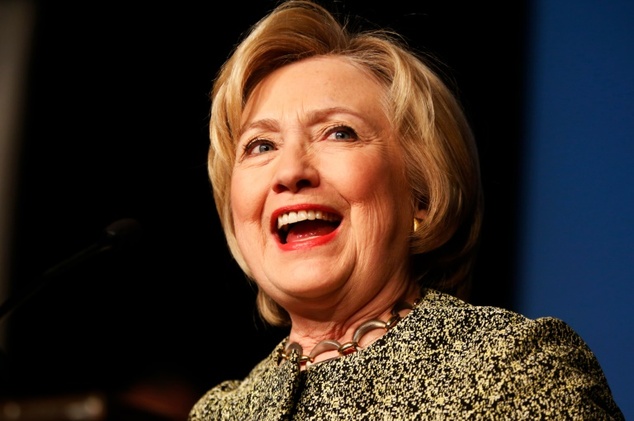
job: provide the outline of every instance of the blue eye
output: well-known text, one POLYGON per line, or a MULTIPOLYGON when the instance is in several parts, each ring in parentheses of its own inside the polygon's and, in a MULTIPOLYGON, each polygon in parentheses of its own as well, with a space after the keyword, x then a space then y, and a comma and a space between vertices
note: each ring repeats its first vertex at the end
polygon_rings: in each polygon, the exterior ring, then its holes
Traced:
POLYGON ((352 141, 358 139, 356 132, 352 128, 345 126, 339 126, 330 131, 330 136, 334 137, 334 140, 341 141, 352 141))
POLYGON ((245 145, 244 150, 246 155, 257 155, 266 153, 274 150, 275 148, 273 143, 267 140, 263 139, 255 139, 245 145))

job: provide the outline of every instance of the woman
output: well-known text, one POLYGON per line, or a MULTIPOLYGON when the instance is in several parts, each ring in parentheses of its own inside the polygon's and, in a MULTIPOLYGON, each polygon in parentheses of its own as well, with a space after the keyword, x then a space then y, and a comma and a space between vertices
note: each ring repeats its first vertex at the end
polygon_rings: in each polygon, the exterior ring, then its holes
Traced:
POLYGON ((257 305, 263 319, 275 326, 290 326, 288 337, 244 379, 224 381, 202 396, 190 413, 190 421, 223 419, 242 420, 309 419, 438 419, 623 418, 594 355, 575 332, 562 322, 551 318, 532 320, 503 309, 471 306, 460 298, 465 297, 481 224, 482 200, 477 154, 472 134, 457 100, 430 66, 385 32, 352 34, 316 3, 293 0, 282 3, 253 28, 221 69, 213 87, 210 131, 209 171, 219 215, 233 256, 258 289, 257 305))

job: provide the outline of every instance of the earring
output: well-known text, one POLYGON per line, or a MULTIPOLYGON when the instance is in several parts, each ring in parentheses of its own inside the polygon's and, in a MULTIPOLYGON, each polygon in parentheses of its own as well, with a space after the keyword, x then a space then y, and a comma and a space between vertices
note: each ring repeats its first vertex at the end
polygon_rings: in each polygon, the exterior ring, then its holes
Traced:
POLYGON ((414 228, 414 232, 417 231, 422 221, 422 219, 416 218, 414 218, 414 222, 413 224, 414 228))

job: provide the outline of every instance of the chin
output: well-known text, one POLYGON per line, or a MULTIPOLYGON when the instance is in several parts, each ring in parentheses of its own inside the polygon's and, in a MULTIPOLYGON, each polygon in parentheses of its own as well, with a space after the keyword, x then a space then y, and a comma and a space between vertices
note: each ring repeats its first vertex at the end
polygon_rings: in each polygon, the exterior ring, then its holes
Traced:
POLYGON ((275 284, 277 289, 290 296, 306 298, 315 298, 329 294, 340 289, 347 282, 348 276, 344 274, 336 275, 332 273, 332 264, 328 265, 322 265, 313 264, 309 265, 303 265, 303 267, 290 268, 276 273, 284 273, 283 277, 277 276, 273 283, 275 284), (329 274, 328 277, 324 277, 325 272, 329 274))

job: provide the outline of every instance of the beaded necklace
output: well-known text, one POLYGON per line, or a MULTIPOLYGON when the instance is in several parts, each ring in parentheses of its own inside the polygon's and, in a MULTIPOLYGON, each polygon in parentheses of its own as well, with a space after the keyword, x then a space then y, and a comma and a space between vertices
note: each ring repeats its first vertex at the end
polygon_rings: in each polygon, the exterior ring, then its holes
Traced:
POLYGON ((334 339, 323 340, 316 345, 308 355, 304 355, 302 346, 295 341, 281 348, 279 354, 279 359, 290 360, 293 353, 299 354, 299 363, 301 367, 314 363, 315 358, 323 353, 336 350, 339 354, 335 358, 351 354, 361 349, 359 343, 364 336, 369 332, 376 329, 383 329, 387 332, 397 324, 403 317, 399 313, 404 310, 412 310, 414 306, 418 304, 421 299, 416 299, 413 304, 402 301, 397 302, 391 310, 391 316, 387 321, 383 321, 376 319, 369 320, 360 325, 355 331, 352 340, 342 344, 334 339))

